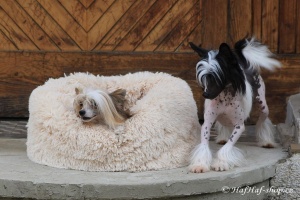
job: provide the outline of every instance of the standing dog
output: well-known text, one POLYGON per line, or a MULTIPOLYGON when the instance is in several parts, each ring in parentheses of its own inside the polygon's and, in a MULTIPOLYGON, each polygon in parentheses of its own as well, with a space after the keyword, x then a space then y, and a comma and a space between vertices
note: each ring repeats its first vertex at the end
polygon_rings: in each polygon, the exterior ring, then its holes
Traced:
POLYGON ((108 93, 102 90, 93 90, 91 89, 83 90, 80 88, 75 88, 76 96, 73 103, 74 110, 83 122, 99 122, 108 125, 111 129, 118 125, 122 124, 129 116, 129 112, 124 109, 126 90, 119 89, 111 93, 108 93))
POLYGON ((204 123, 201 129, 201 142, 195 149, 192 155, 189 170, 196 173, 207 172, 211 168, 216 171, 221 171, 228 170, 235 166, 239 166, 243 163, 244 159, 243 153, 234 145, 237 141, 245 129, 244 121, 248 118, 252 107, 252 100, 254 96, 260 107, 261 112, 256 125, 256 131, 258 140, 260 145, 267 148, 272 148, 275 144, 273 135, 274 129, 272 124, 268 117, 269 112, 265 97, 265 85, 262 78, 259 73, 261 67, 271 71, 280 66, 279 62, 273 58, 273 55, 267 47, 253 38, 240 40, 236 43, 233 50, 225 43, 220 44, 219 50, 214 50, 208 51, 190 43, 191 48, 197 52, 202 59, 196 64, 196 78, 199 84, 203 89, 203 96, 205 99, 204 123), (218 134, 217 143, 226 143, 217 153, 217 158, 212 161, 212 154, 209 147, 210 130, 216 120, 218 134))

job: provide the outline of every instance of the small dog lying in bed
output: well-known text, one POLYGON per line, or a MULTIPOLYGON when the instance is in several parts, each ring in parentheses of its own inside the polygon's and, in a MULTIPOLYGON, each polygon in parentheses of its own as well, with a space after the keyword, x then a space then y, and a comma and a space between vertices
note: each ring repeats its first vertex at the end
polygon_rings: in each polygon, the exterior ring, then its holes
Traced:
POLYGON ((128 111, 124 109, 126 90, 122 89, 119 89, 111 93, 108 93, 102 90, 94 90, 90 89, 84 90, 80 88, 75 88, 76 96, 73 103, 74 110, 83 122, 93 122, 97 123, 97 122, 105 124, 112 128, 123 123, 130 116, 128 111))

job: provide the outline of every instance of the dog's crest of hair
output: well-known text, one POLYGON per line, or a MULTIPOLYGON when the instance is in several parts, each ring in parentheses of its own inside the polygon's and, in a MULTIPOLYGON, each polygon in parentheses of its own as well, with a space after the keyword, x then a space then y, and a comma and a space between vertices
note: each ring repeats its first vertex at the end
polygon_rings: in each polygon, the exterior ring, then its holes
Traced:
POLYGON ((97 90, 87 89, 84 90, 80 88, 75 88, 75 90, 77 97, 74 101, 74 106, 78 106, 80 101, 85 101, 89 104, 91 105, 95 105, 94 109, 96 109, 99 116, 104 122, 106 124, 111 128, 113 128, 118 125, 122 124, 129 116, 124 110, 124 104, 125 100, 126 90, 120 89, 117 90, 111 93, 110 94, 106 92, 101 90, 97 90))
POLYGON ((94 100, 97 106, 98 112, 103 114, 102 115, 103 119, 108 126, 112 128, 113 128, 117 125, 122 124, 120 123, 124 122, 124 117, 118 113, 118 112, 113 101, 113 100, 109 94, 105 92, 100 90, 95 90, 97 91, 89 92, 87 95, 94 100))
POLYGON ((206 81, 203 77, 209 74, 213 76, 217 85, 221 88, 225 88, 227 84, 232 84, 234 91, 245 95, 246 88, 245 83, 245 76, 242 69, 240 67, 238 61, 230 48, 226 43, 222 43, 219 48, 219 50, 212 50, 208 52, 207 56, 198 62, 196 66, 196 76, 197 81, 202 87, 206 88, 206 81))

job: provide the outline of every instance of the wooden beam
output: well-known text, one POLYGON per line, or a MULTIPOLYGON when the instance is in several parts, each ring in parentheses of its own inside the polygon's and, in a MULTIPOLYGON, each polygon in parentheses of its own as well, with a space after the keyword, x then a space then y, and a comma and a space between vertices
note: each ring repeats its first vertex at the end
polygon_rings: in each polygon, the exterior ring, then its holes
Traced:
MULTIPOLYGON (((0 52, 0 57, 1 61, 0 66, 0 117, 28 117, 28 98, 33 89, 42 84, 50 78, 57 78, 73 72, 88 72, 105 76, 114 75, 122 75, 139 71, 164 72, 168 73, 186 80, 191 87, 198 107, 199 118, 203 119, 203 102, 202 91, 198 86, 195 80, 195 66, 198 60, 197 54, 193 53, 109 53, 73 52, 0 52)), ((270 110, 270 117, 274 123, 285 122, 286 98, 293 94, 300 92, 300 85, 299 81, 300 71, 300 56, 280 56, 279 59, 283 64, 283 68, 273 73, 263 71, 262 75, 265 81, 267 89, 267 99, 270 110)), ((259 113, 255 108, 248 123, 253 125, 256 121, 259 113)))

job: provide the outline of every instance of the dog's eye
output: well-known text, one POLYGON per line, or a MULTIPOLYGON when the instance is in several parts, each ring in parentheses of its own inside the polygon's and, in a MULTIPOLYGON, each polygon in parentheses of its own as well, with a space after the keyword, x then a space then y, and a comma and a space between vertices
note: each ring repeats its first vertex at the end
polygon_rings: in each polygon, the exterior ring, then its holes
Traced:
POLYGON ((92 104, 94 108, 97 108, 97 105, 95 101, 93 101, 92 104))
POLYGON ((79 104, 80 107, 83 107, 83 103, 81 101, 79 104))

